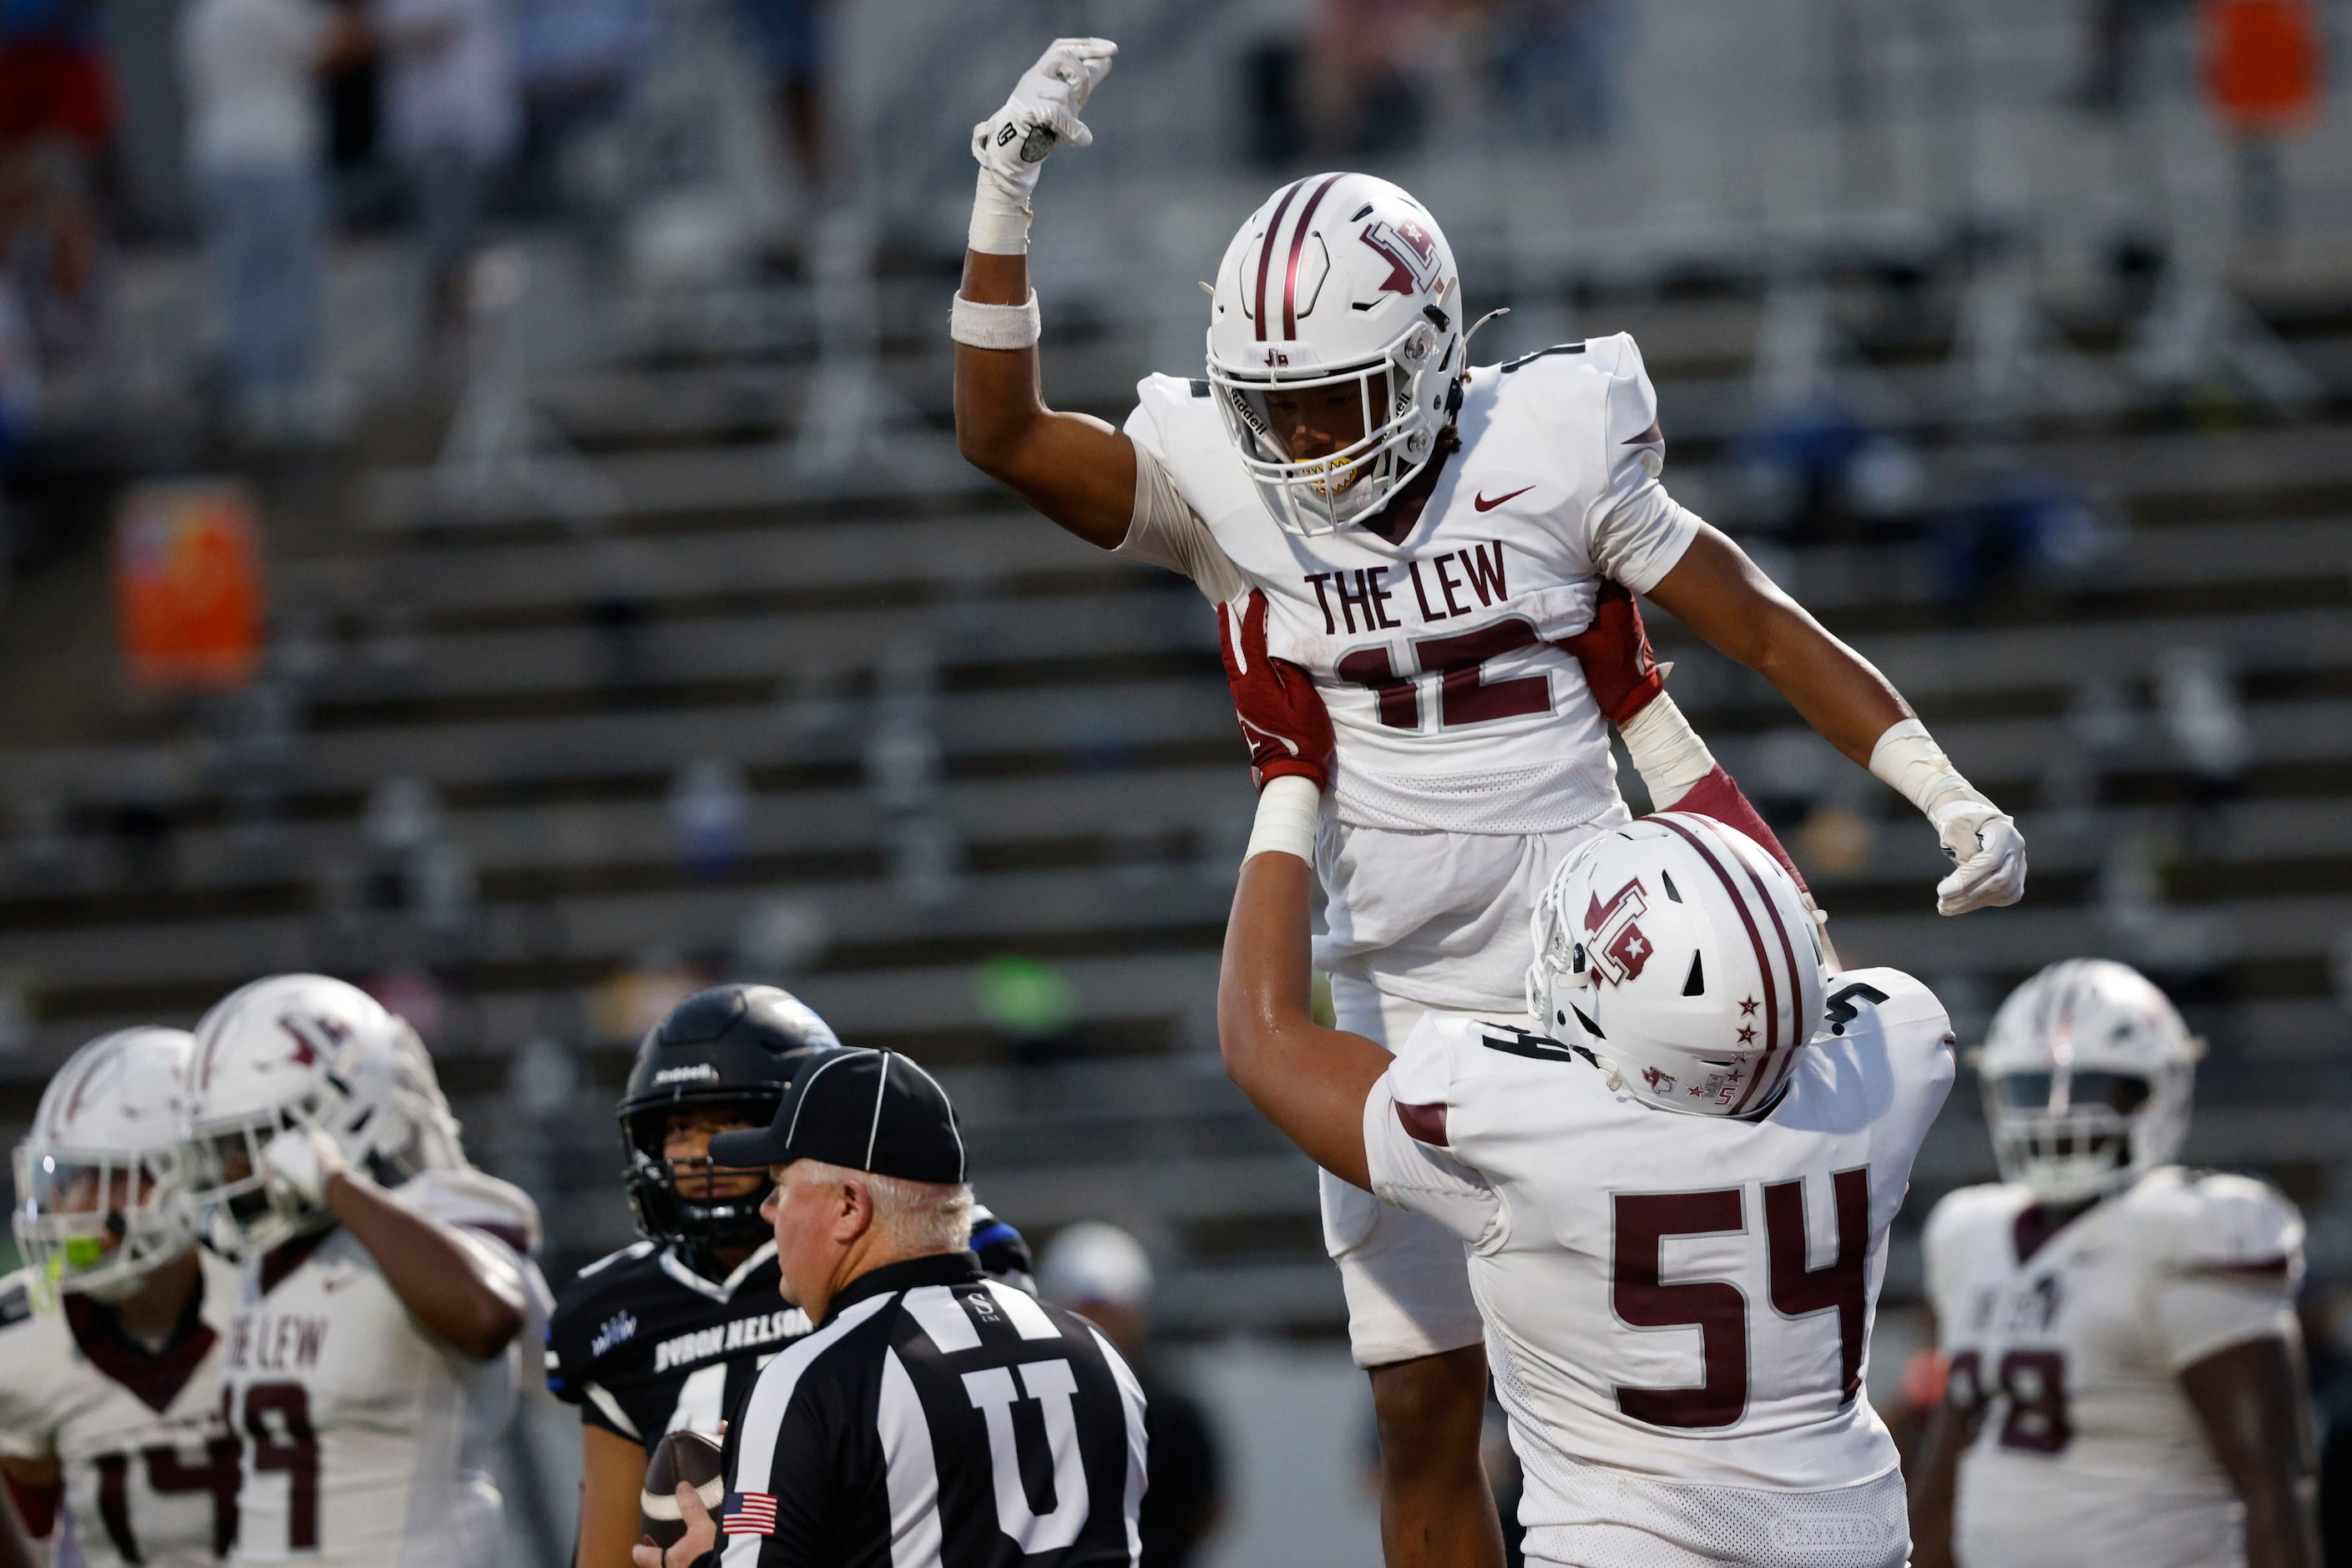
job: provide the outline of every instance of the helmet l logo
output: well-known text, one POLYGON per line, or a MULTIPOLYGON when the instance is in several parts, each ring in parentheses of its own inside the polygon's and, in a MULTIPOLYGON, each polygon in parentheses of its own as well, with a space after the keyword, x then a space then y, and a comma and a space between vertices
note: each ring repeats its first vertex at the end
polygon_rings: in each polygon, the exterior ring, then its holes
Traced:
POLYGON ((1436 283, 1439 266, 1434 239, 1416 223, 1410 220, 1392 226, 1384 219, 1375 219, 1361 231, 1360 239, 1391 263, 1391 270, 1378 289, 1409 296, 1430 291, 1436 283))
POLYGON ((1623 984, 1640 976, 1654 949, 1635 921, 1646 910, 1646 896, 1639 878, 1629 880, 1604 903, 1595 895, 1590 898, 1583 923, 1588 939, 1587 945, 1593 963, 1613 984, 1623 984))

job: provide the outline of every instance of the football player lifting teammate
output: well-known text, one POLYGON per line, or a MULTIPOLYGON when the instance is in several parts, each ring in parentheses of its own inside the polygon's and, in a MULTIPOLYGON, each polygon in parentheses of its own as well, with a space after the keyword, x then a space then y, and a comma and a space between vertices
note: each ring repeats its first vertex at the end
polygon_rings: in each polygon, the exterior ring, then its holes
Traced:
POLYGON ((2173 1163, 2186 1133, 2198 1044, 2163 992, 2128 966, 2104 960, 2070 960, 2043 969, 2002 1004, 1978 1063, 2002 1184, 1957 1190, 1933 1211, 1924 1237, 1929 1293, 1948 1363, 1946 1399, 1933 1416, 1913 1480, 1919 1563, 2022 1568, 2177 1568, 2233 1562, 2252 1568, 2305 1568, 2321 1561, 2313 1521, 2315 1468, 2294 1298, 2302 1268, 2303 1223, 2284 1196, 2249 1177, 2187 1171, 2173 1163))
MULTIPOLYGON (((714 1167, 708 1152, 718 1133, 768 1126, 795 1072, 841 1047, 829 1026, 800 1000, 773 986, 729 984, 685 999, 641 1043, 619 1109, 626 1189, 641 1240, 585 1268, 560 1291, 547 1333, 547 1385, 582 1413, 584 1479, 576 1553, 577 1568, 627 1568, 639 1536, 639 1504, 650 1453, 667 1434, 683 1429, 714 1434, 775 1352, 811 1330, 806 1315, 783 1304, 772 1232, 760 1210, 772 1185, 767 1171, 714 1167)), ((991 1276, 1028 1289, 1032 1260, 1020 1236, 984 1210, 973 1211, 971 1244, 991 1276)))
POLYGON ((1228 647, 1237 709, 1260 733, 1284 740, 1299 771, 1266 780, 1228 929, 1218 1005, 1227 1069, 1267 1117, 1326 1170, 1398 1209, 1429 1217, 1466 1247, 1498 1394, 1526 1483, 1519 1511, 1529 1563, 1630 1568, 1662 1563, 1740 1563, 1757 1568, 1895 1568, 1907 1560, 1904 1489, 1893 1439, 1865 1394, 1866 1357, 1888 1237, 1917 1152, 1955 1073, 1946 1012, 1923 984, 1892 969, 1831 973, 1795 880, 1767 850, 1713 812, 1681 807, 1612 827, 1571 849, 1544 889, 1523 942, 1525 1012, 1510 1023, 1430 1011, 1395 1056, 1362 1035, 1318 1024, 1310 1010, 1308 896, 1317 794, 1328 775, 1330 731, 1305 673, 1270 658, 1251 615, 1228 647))
POLYGON ((225 1556, 237 1528, 239 1450, 220 1413, 221 1348, 236 1287, 233 1270, 198 1247, 194 1211, 186 1200, 178 1100, 191 1038, 184 1030, 140 1027, 107 1035, 80 1047, 52 1079, 16 1157, 16 1237, 27 1265, 0 1284, 0 1468, 36 1538, 72 1539, 90 1568, 196 1568, 225 1556))
MULTIPOLYGON (((1889 682, 1768 580, 1728 539, 1675 503, 1661 484, 1664 450, 1654 393, 1630 336, 1564 343, 1501 365, 1470 363, 1471 310, 1443 231, 1429 209, 1392 184, 1359 174, 1326 174, 1284 185, 1242 224, 1211 283, 1204 374, 1147 376, 1124 430, 1044 405, 1036 346, 1040 318, 1025 267, 1031 196, 1048 153, 1093 139, 1078 115, 1117 52, 1106 39, 1057 40, 973 137, 980 171, 961 289, 952 307, 958 439, 963 454, 1066 530, 1100 547, 1188 574, 1220 605, 1262 593, 1271 653, 1303 668, 1328 707, 1339 752, 1311 852, 1328 901, 1329 934, 1318 944, 1345 1030, 1401 1050, 1423 1014, 1503 1017, 1518 1012, 1526 925, 1539 893, 1583 842, 1628 820, 1607 746, 1611 721, 1636 744, 1651 679, 1604 702, 1564 642, 1591 629, 1604 581, 1649 596, 1719 649, 1768 678, 1830 742, 1912 800, 1958 865, 1937 890, 1946 915, 2016 901, 2023 890, 2024 846, 2011 820, 1956 771, 1889 682)), ((1460 1246, 1436 1220, 1391 1209, 1326 1173, 1326 1237, 1347 1286, 1354 1357, 1371 1375, 1382 1429, 1384 1521, 1391 1563, 1465 1559, 1465 1529, 1493 1534, 1475 1458, 1485 1384, 1478 1317, 1460 1246)))
POLYGON ((202 1204, 205 1241, 241 1266, 222 1366, 223 1405, 244 1452, 235 1562, 313 1561, 350 1568, 488 1564, 501 1551, 500 1497, 488 1472, 491 1449, 513 1417, 526 1374, 524 1353, 544 1320, 547 1294, 534 1262, 539 1215, 528 1195, 469 1165, 425 1050, 411 1027, 354 986, 322 975, 288 973, 254 982, 220 1001, 199 1022, 184 1081, 194 1196, 202 1204))

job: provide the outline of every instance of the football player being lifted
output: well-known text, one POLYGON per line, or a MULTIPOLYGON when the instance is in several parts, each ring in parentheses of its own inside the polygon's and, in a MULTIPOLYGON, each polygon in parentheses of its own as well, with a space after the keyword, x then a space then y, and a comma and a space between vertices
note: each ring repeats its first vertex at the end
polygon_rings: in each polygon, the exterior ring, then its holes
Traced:
MULTIPOLYGON (((1503 1016, 1517 1012, 1526 922, 1537 896, 1581 842, 1629 818, 1615 784, 1605 721, 1636 720, 1597 700, 1561 640, 1586 630, 1604 579, 1651 597, 1718 649, 1765 676, 1833 746, 1909 797, 1958 864, 1937 891, 1946 915, 2016 900, 2026 861, 2014 823, 1958 773, 1890 684, 1766 578, 1737 546, 1666 494, 1657 403, 1636 344, 1624 334, 1559 345, 1501 365, 1470 364, 1471 308, 1439 222, 1395 184, 1357 174, 1325 174, 1283 185, 1241 225, 1213 275, 1203 374, 1147 376, 1123 432, 1041 402, 1038 308, 1025 267, 1031 196, 1048 152, 1093 139, 1078 115, 1117 51, 1099 38, 1055 43, 973 137, 980 172, 961 289, 952 309, 960 449, 1059 525, 1097 546, 1185 573, 1221 605, 1262 591, 1272 653, 1306 669, 1328 704, 1338 736, 1338 761, 1314 848, 1330 926, 1318 949, 1344 1028, 1395 1050, 1426 1011, 1503 1016)), ((1463 1249, 1435 1220, 1391 1210, 1326 1174, 1326 1236, 1347 1286, 1354 1357, 1372 1372, 1383 1436, 1383 1508, 1391 1561, 1457 1560, 1482 1484, 1474 1460, 1486 1378, 1463 1249)), ((1683 805, 1702 808, 1723 786, 1703 779, 1683 805)))
MULTIPOLYGON (((583 1268, 560 1291, 546 1339, 548 1387, 582 1412, 583 1480, 576 1554, 577 1568, 629 1568, 639 1536, 639 1503, 650 1452, 665 1435, 682 1428, 714 1434, 770 1358, 811 1328, 805 1314, 784 1304, 772 1231, 760 1210, 772 1185, 767 1171, 716 1168, 708 1157, 711 1139, 724 1131, 768 1127, 794 1074, 840 1045, 828 1026, 799 999, 773 986, 729 984, 685 999, 640 1044, 618 1111, 629 1202, 643 1239, 583 1268)), ((991 1276, 1030 1289, 1031 1258, 1013 1227, 975 1208, 971 1243, 991 1276)))
POLYGON ((2282 1194, 2249 1177, 2189 1172, 2174 1163, 2186 1132, 2198 1043, 2163 993, 2133 969, 2106 960, 2068 960, 2043 970, 2013 993, 1998 1011, 1978 1062, 2001 1184, 1956 1190, 1933 1211, 1924 1237, 1928 1289, 1948 1368, 1946 1400, 1933 1415, 1914 1477, 1917 1562, 1927 1568, 1959 1562, 1974 1568, 2181 1568, 2207 1564, 2301 1568, 2318 1563, 2311 1426, 2294 1300, 2302 1266, 2301 1218, 2282 1194))
POLYGON ((412 1027, 354 986, 322 975, 286 974, 256 981, 220 1001, 199 1021, 184 1083, 194 1180, 207 1243, 241 1266, 222 1373, 225 1409, 245 1449, 236 1563, 303 1561, 360 1568, 488 1564, 501 1552, 500 1498, 487 1471, 491 1450, 512 1418, 545 1310, 545 1288, 532 1261, 540 1220, 529 1196, 470 1166, 428 1058, 412 1027))
POLYGON ((1769 852, 1711 811, 1664 811, 1590 836, 1561 859, 1521 937, 1525 1010, 1510 1024, 1430 1009, 1402 1050, 1316 1021, 1310 1006, 1309 899, 1317 795, 1328 778, 1332 732, 1309 678, 1267 655, 1256 615, 1229 642, 1229 677, 1245 725, 1286 741, 1297 771, 1266 777, 1228 930, 1218 1004, 1228 1071, 1270 1120, 1326 1170, 1399 1210, 1426 1216, 1465 1247, 1494 1375, 1525 1481, 1519 1513, 1529 1563, 1629 1568, 1664 1563, 1738 1563, 1757 1568, 1899 1568, 1909 1548, 1897 1451, 1864 1392, 1867 1349, 1888 1241, 1915 1158, 1955 1076, 1946 1012, 1923 984, 1887 968, 1831 973, 1798 885, 1769 852))
POLYGON ((27 1265, 0 1284, 0 1468, 34 1534, 59 1543, 69 1534, 90 1568, 185 1568, 215 1563, 228 1551, 237 1521, 238 1450, 220 1414, 221 1347, 236 1282, 230 1269, 201 1251, 184 1187, 178 1095, 191 1037, 183 1030, 143 1027, 106 1035, 79 1047, 51 1080, 15 1159, 16 1240, 27 1265))

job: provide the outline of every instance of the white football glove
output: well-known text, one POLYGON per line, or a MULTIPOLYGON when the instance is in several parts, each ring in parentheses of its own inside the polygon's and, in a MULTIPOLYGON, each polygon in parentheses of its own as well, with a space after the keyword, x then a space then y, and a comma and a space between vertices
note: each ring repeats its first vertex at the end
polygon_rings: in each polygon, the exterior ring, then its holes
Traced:
POLYGON ((1057 38, 1019 80, 1003 109, 973 128, 972 151, 982 169, 1024 206, 1037 181, 1040 165, 1059 141, 1081 147, 1091 144, 1092 133, 1078 117, 1094 89, 1109 70, 1118 47, 1107 38, 1057 38))
POLYGON ((1938 913, 1953 916, 1983 908, 2013 905, 2022 897, 2027 869, 2025 844, 2012 819, 1973 791, 1947 796, 1927 814, 1947 854, 1957 862, 1956 869, 1937 885, 1938 913))
POLYGON ((341 1149, 326 1133, 315 1128, 288 1127, 273 1136, 262 1152, 268 1185, 292 1195, 312 1209, 327 1207, 327 1188, 333 1175, 350 1167, 341 1149))

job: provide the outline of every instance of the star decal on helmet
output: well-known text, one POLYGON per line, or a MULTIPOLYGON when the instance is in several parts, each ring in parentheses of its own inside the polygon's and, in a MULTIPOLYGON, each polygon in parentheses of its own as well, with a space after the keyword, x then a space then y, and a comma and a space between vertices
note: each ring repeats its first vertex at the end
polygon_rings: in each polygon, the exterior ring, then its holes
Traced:
POLYGON ((1752 997, 1745 999, 1739 1004, 1743 1016, 1754 1016, 1759 1005, 1758 1000, 1752 997))

